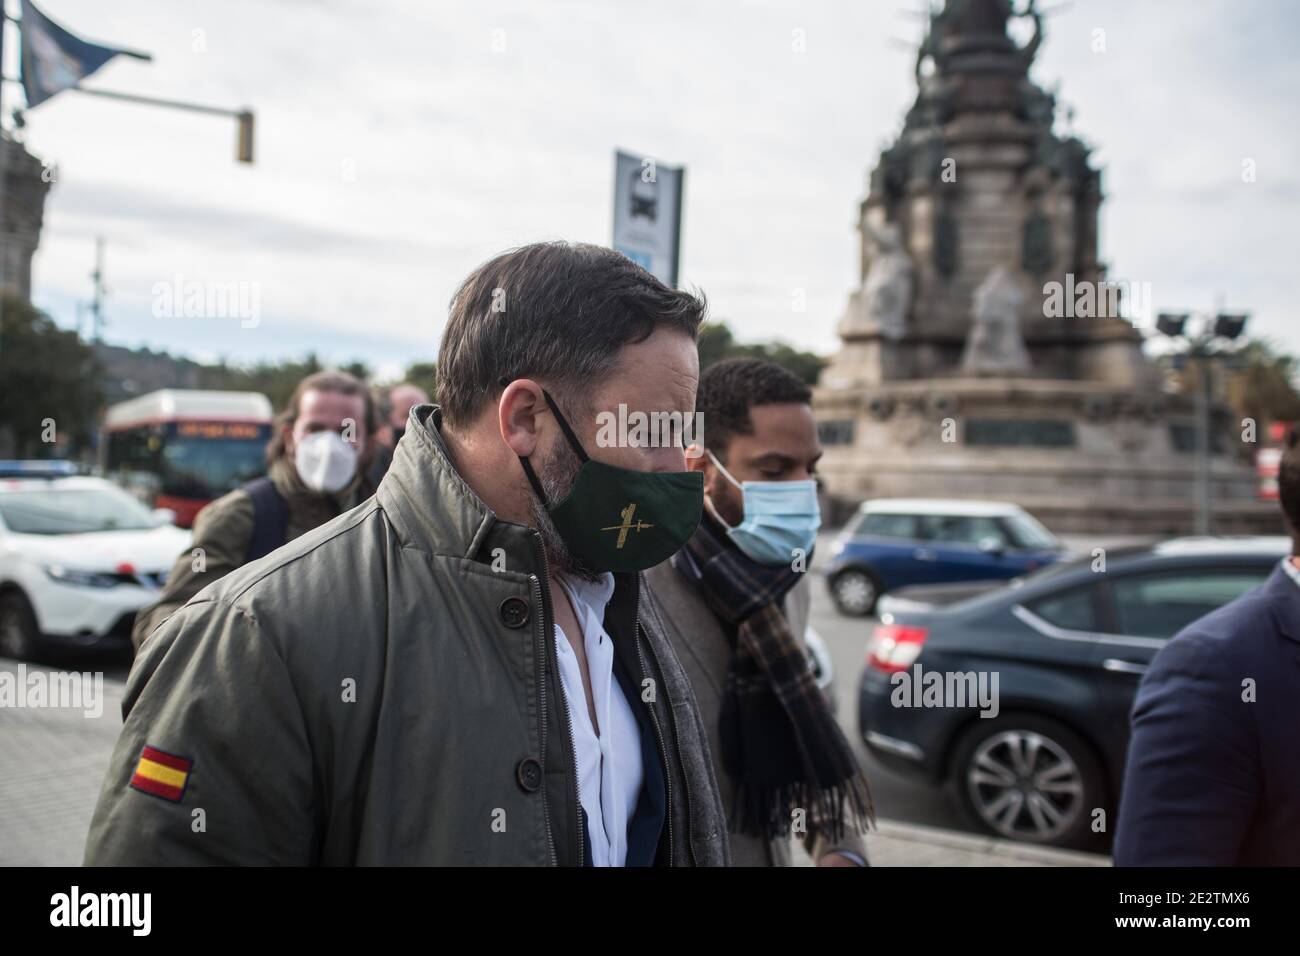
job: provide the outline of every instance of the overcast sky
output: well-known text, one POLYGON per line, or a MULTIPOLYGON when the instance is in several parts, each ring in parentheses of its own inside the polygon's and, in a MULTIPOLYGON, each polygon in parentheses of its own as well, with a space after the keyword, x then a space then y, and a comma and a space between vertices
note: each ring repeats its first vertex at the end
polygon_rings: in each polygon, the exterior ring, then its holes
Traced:
MULTIPOLYGON (((118 57, 85 85, 257 111, 257 164, 234 163, 235 121, 62 94, 28 114, 27 145, 57 170, 34 274, 34 300, 68 328, 89 293, 96 235, 107 240, 107 341, 211 359, 248 360, 316 352, 332 362, 360 358, 390 376, 410 361, 433 359, 452 289, 476 264, 503 248, 550 237, 609 244, 613 154, 617 146, 687 166, 681 283, 705 290, 713 311, 744 340, 782 339, 823 352, 835 348, 834 326, 857 279, 854 222, 868 173, 914 98, 910 44, 921 38, 920 0, 768 0, 764 2, 561 0, 505 2, 413 0, 39 0, 48 16, 87 39, 151 52, 152 64, 118 57), (178 276, 187 281, 256 283, 261 323, 245 329, 237 319, 156 318, 152 288, 178 276), (806 53, 791 49, 796 29, 806 38, 806 53), (793 311, 796 289, 806 295, 806 312, 793 311)), ((1075 109, 1074 125, 1104 170, 1102 253, 1114 279, 1149 282, 1156 309, 1226 307, 1253 311, 1253 330, 1300 354, 1296 285, 1300 71, 1300 4, 1289 0, 1074 0, 1052 15, 1032 76, 1075 109), (1257 181, 1242 182, 1242 160, 1254 159, 1257 181), (1093 52, 1097 29, 1105 30, 1105 52, 1093 52)))

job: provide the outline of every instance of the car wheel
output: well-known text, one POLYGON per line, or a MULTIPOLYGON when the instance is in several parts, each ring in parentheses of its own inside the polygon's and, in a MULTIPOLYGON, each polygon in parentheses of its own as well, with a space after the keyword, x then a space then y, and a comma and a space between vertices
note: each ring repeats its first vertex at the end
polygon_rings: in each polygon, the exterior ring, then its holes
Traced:
POLYGON ((834 602, 841 613, 851 616, 867 616, 872 612, 880 593, 879 582, 871 572, 856 568, 851 568, 839 572, 831 579, 830 588, 834 602))
POLYGON ((36 619, 29 603, 23 595, 15 591, 10 591, 0 596, 0 655, 20 660, 30 660, 37 649, 38 635, 36 619))
POLYGON ((960 740, 954 752, 951 782, 970 822, 986 832, 1005 839, 1064 847, 1085 847, 1096 841, 1090 829, 1094 809, 1105 805, 1105 790, 1101 767, 1087 743, 1070 729, 1052 719, 1026 714, 1010 714, 993 720, 977 719, 960 740))

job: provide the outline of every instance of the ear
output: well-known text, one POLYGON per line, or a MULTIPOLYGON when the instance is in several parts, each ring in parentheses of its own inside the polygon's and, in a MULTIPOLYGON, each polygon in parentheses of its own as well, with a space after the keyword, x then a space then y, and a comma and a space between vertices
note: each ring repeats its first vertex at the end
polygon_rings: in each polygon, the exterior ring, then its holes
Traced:
POLYGON ((689 471, 700 471, 704 477, 703 483, 705 494, 711 497, 715 497, 720 493, 725 494, 727 482, 711 459, 709 455, 705 454, 702 445, 698 457, 687 459, 687 467, 689 471))
POLYGON ((530 379, 517 379, 507 384, 498 403, 498 424, 501 437, 506 446, 518 457, 529 457, 537 449, 540 438, 540 420, 542 416, 549 415, 550 411, 543 397, 541 385, 530 379))
POLYGON ((296 450, 293 434, 293 427, 287 423, 281 426, 281 440, 287 457, 292 458, 296 450))
POLYGON ((701 471, 707 478, 711 469, 711 463, 705 454, 704 447, 699 443, 693 443, 685 449, 686 471, 701 471))

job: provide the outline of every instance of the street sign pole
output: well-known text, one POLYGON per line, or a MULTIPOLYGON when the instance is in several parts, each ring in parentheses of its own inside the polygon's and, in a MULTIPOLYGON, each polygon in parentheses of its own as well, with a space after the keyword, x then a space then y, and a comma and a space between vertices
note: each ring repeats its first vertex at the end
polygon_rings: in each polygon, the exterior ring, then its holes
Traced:
POLYGON ((1211 533, 1210 454, 1210 407, 1212 399, 1211 362, 1209 355, 1203 354, 1197 358, 1198 378, 1196 404, 1197 426, 1197 447, 1195 531, 1197 535, 1207 536, 1211 533))
POLYGON ((5 38, 7 31, 7 0, 0 0, 0 323, 3 323, 3 299, 9 279, 8 270, 9 256, 7 246, 8 229, 5 198, 7 194, 7 171, 9 150, 3 134, 4 124, 4 92, 6 84, 5 68, 7 63, 5 38))

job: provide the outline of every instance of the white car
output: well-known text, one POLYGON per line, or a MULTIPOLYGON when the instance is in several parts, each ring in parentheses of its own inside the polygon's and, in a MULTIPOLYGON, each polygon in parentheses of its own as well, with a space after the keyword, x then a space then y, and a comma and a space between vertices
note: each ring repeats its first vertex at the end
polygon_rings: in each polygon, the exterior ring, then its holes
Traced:
POLYGON ((176 557, 190 545, 190 532, 172 526, 167 512, 151 512, 132 496, 106 480, 90 477, 0 478, 0 656, 27 659, 46 647, 127 647, 135 612, 156 600, 176 557))
POLYGON ((827 694, 832 704, 832 711, 835 711, 836 697, 834 686, 834 666, 829 649, 822 637, 809 625, 805 632, 805 641, 809 654, 817 686, 827 694))

